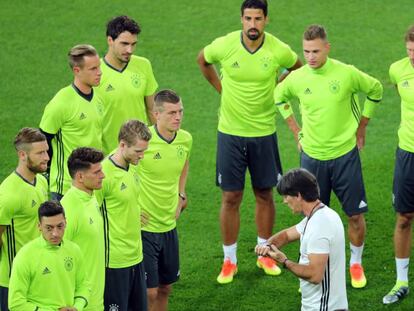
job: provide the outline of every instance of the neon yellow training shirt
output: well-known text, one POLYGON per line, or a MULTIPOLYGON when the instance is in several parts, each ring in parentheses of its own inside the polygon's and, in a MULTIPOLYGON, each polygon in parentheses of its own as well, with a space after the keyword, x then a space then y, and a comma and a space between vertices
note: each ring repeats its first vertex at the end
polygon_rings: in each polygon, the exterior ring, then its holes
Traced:
POLYGON ((361 117, 361 111, 357 96, 360 91, 367 95, 362 115, 370 119, 377 104, 381 100, 383 89, 381 83, 376 79, 360 71, 353 66, 345 64, 333 59, 328 58, 326 62, 321 68, 313 69, 307 65, 300 68, 290 73, 284 81, 275 88, 274 99, 284 119, 294 114, 288 101, 293 98, 299 98, 302 120, 301 144, 304 152, 313 158, 319 160, 328 160, 338 158, 353 149, 356 145, 356 133, 361 117))
POLYGON ((399 147, 403 150, 414 153, 414 68, 408 57, 406 57, 392 64, 389 70, 390 81, 397 86, 399 94, 401 98, 401 123, 398 131, 399 141, 399 147))
POLYGON ((297 62, 297 55, 284 43, 269 33, 265 33, 263 44, 253 53, 246 49, 241 39, 242 31, 235 31, 217 39, 204 48, 204 58, 209 63, 219 63, 221 67, 221 78, 222 90, 218 129, 221 133, 246 137, 260 137, 273 134, 276 130, 275 118, 277 113, 272 98, 273 90, 276 85, 277 73, 280 67, 290 68, 297 62))

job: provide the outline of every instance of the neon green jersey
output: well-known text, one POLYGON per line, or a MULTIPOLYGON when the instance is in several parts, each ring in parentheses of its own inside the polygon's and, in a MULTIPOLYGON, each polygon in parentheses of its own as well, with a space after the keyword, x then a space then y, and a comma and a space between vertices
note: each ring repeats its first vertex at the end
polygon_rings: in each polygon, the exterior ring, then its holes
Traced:
POLYGON ((192 138, 190 134, 182 129, 178 131, 173 141, 168 142, 163 139, 156 130, 154 126, 150 127, 152 135, 148 149, 144 152, 144 157, 139 163, 137 167, 140 180, 140 184, 138 201, 141 208, 149 217, 149 223, 142 227, 143 231, 160 233, 170 231, 176 227, 175 215, 178 206, 179 180, 185 164, 189 157, 192 145, 192 138))
POLYGON ((64 241, 59 245, 51 245, 41 236, 25 245, 17 255, 14 263, 10 282, 9 297, 9 309, 12 311, 55 311, 63 307, 75 307, 78 311, 82 311, 88 302, 91 286, 88 282, 81 251, 78 246, 70 241, 64 241))
POLYGON ((89 280, 92 285, 92 289, 88 305, 84 310, 103 310, 103 298, 105 278, 105 257, 104 234, 102 217, 99 210, 99 206, 94 195, 91 195, 73 186, 72 186, 64 196, 60 202, 64 208, 67 222, 65 233, 65 239, 75 242, 80 248, 84 256, 85 268, 88 272, 89 280))
POLYGON ((47 104, 39 126, 44 132, 55 135, 52 141, 53 156, 51 160, 50 171, 50 191, 61 194, 65 194, 70 187, 71 181, 67 166, 67 161, 72 151, 79 147, 93 147, 98 149, 102 149, 101 134, 102 133, 100 116, 98 110, 98 97, 94 93, 91 101, 86 100, 72 84, 59 91, 51 101, 47 104))
POLYGON ((154 76, 151 64, 148 59, 133 55, 125 68, 121 72, 114 68, 103 59, 101 63, 102 76, 100 85, 97 89, 102 99, 103 123, 103 152, 107 155, 117 147, 119 130, 124 122, 131 119, 137 119, 148 124, 148 120, 145 101, 145 96, 153 95, 158 87, 157 83, 154 76))
POLYGON ((4 287, 8 287, 12 264, 17 252, 21 249, 23 245, 39 236, 38 223, 38 209, 41 203, 45 202, 48 198, 48 187, 46 179, 40 173, 36 176, 34 184, 31 184, 15 171, 4 180, 0 186, 0 225, 7 227, 1 237, 2 243, 0 254, 0 286, 4 287))
POLYGON ((353 66, 328 58, 325 64, 320 69, 313 69, 306 65, 294 71, 280 84, 275 89, 274 98, 282 115, 286 118, 293 113, 288 101, 294 97, 299 99, 302 118, 301 144, 304 152, 313 158, 320 160, 330 160, 344 155, 356 146, 356 132, 361 116, 361 110, 358 101, 358 93, 363 91, 367 96, 362 114, 364 117, 371 118, 375 107, 382 97, 383 88, 378 80, 360 71, 353 66))
POLYGON ((267 32, 262 45, 254 54, 247 50, 241 40, 242 32, 236 31, 215 40, 209 45, 204 48, 204 58, 209 63, 219 63, 221 67, 221 79, 222 89, 218 128, 221 133, 246 137, 258 137, 270 135, 276 131, 275 119, 276 113, 276 108, 273 104, 272 95, 273 90, 276 85, 277 73, 280 67, 291 68, 297 60, 297 55, 291 50, 289 46, 267 32))
POLYGON ((105 239, 105 257, 106 267, 113 268, 123 268, 132 266, 142 261, 143 256, 142 250, 140 214, 140 209, 138 205, 138 176, 135 167, 131 166, 127 169, 117 166, 109 157, 103 161, 102 165, 105 176, 101 190, 95 191, 95 194, 100 205, 104 223, 105 239))
POLYGON ((406 57, 392 64, 389 70, 390 81, 397 86, 401 99, 401 123, 398 131, 399 141, 399 146, 400 148, 409 152, 414 152, 414 68, 408 57, 406 57))

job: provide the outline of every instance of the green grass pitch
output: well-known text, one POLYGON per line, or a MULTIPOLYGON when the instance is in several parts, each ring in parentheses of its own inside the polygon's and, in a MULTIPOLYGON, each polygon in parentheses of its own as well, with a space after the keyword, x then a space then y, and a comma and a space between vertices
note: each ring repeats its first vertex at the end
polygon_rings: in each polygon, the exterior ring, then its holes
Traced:
MULTIPOLYGON (((196 64, 196 56, 199 50, 215 38, 240 28, 239 9, 241 0, 121 1, 27 1, 2 1, 0 12, 0 59, 1 63, 0 102, 1 113, 0 132, 0 180, 4 179, 16 166, 16 158, 11 142, 16 132, 23 126, 37 126, 45 105, 59 89, 70 83, 72 78, 66 59, 67 51, 77 43, 89 43, 95 46, 102 56, 106 49, 105 26, 107 20, 115 15, 126 14, 138 20, 142 27, 136 54, 144 56, 151 60, 160 88, 173 88, 181 94, 185 108, 185 118, 183 127, 193 134, 194 142, 188 186, 189 206, 178 223, 181 246, 181 280, 175 285, 170 301, 170 310, 274 310, 287 311, 300 309, 300 296, 297 291, 299 284, 297 278, 285 271, 280 277, 266 277, 256 268, 253 250, 256 240, 254 220, 254 204, 251 188, 247 186, 242 207, 242 221, 238 252, 239 273, 232 284, 220 287, 215 280, 223 260, 218 220, 220 200, 220 192, 214 185, 216 128, 219 97, 201 75, 196 64)), ((400 101, 394 88, 388 80, 388 68, 391 63, 405 56, 403 36, 406 29, 412 22, 412 1, 406 0, 392 1, 358 0, 311 1, 299 0, 285 1, 268 0, 270 21, 267 30, 289 44, 301 57, 301 34, 309 23, 320 23, 327 27, 332 47, 330 57, 350 63, 381 80, 384 86, 384 98, 367 130, 367 144, 362 153, 363 168, 370 210, 366 216, 368 229, 364 257, 364 264, 368 281, 367 288, 360 290, 352 289, 347 278, 350 310, 414 310, 414 294, 396 306, 383 307, 382 296, 394 285, 395 273, 392 240, 394 221, 394 214, 391 204, 391 192, 394 158, 400 114, 400 101)), ((281 155, 285 170, 298 165, 298 156, 293 138, 279 115, 277 121, 281 155)), ((281 198, 276 195, 277 211, 276 231, 299 222, 299 217, 292 215, 287 206, 280 204, 281 198)), ((286 249, 289 258, 296 258, 299 249, 297 243, 286 249)), ((338 210, 338 205, 335 199, 331 205, 338 210)))

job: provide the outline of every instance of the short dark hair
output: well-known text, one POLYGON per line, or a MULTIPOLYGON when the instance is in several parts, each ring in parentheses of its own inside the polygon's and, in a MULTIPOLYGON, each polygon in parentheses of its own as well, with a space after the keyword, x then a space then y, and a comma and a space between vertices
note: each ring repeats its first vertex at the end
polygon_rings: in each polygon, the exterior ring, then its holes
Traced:
POLYGON ((71 176, 73 179, 78 171, 85 170, 89 169, 91 165, 101 162, 104 158, 104 154, 100 151, 96 149, 88 147, 81 147, 72 151, 72 152, 68 159, 68 163, 67 163, 70 176, 71 176))
POLYGON ((55 216, 61 214, 65 215, 64 209, 59 201, 51 200, 49 201, 44 202, 39 206, 38 213, 38 218, 40 222, 42 217, 50 217, 55 216))
POLYGON ((164 103, 169 103, 178 104, 181 100, 179 95, 174 91, 169 89, 163 89, 165 90, 161 90, 155 94, 154 99, 154 110, 158 111, 162 111, 163 109, 164 103))
POLYGON ((72 69, 76 66, 77 67, 83 68, 83 67, 85 60, 84 58, 87 56, 97 56, 98 54, 97 50, 92 46, 87 44, 81 44, 73 47, 72 47, 68 53, 68 60, 69 64, 72 69))
POLYGON ((121 140, 125 141, 128 146, 128 147, 136 143, 137 139, 141 140, 148 141, 150 140, 152 135, 150 131, 147 126, 142 122, 138 120, 129 120, 123 124, 119 132, 118 137, 118 142, 122 141, 121 140))
POLYGON ((321 25, 314 24, 309 26, 308 26, 303 35, 303 39, 307 41, 311 41, 317 39, 327 40, 328 36, 326 31, 324 27, 321 25))
POLYGON ((24 127, 18 133, 15 137, 14 142, 14 144, 16 151, 22 150, 27 151, 29 151, 29 144, 33 144, 31 143, 46 141, 46 137, 45 136, 38 128, 34 128, 24 127))
POLYGON ((277 190, 279 194, 283 196, 287 195, 296 197, 300 194, 306 202, 313 202, 320 198, 320 192, 318 184, 315 176, 305 169, 301 168, 297 168, 288 171, 280 180, 277 185, 277 190))
POLYGON ((414 42, 414 25, 411 25, 408 29, 405 35, 405 42, 414 42))
POLYGON ((106 34, 107 38, 109 36, 114 40, 122 33, 126 31, 137 35, 141 32, 141 29, 137 22, 130 18, 130 17, 123 15, 124 16, 119 16, 115 17, 108 22, 107 25, 107 29, 106 34))
POLYGON ((267 17, 268 9, 267 0, 244 0, 241 6, 241 16, 245 15, 244 14, 244 10, 247 9, 261 9, 263 12, 265 17, 266 15, 267 17))

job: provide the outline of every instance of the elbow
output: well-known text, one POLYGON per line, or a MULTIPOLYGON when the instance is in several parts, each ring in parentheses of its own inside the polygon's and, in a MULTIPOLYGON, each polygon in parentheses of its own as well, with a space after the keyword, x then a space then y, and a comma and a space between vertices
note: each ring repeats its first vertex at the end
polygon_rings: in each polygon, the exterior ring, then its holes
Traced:
POLYGON ((311 283, 315 285, 317 285, 321 283, 323 279, 323 275, 314 275, 312 276, 307 280, 311 283))

